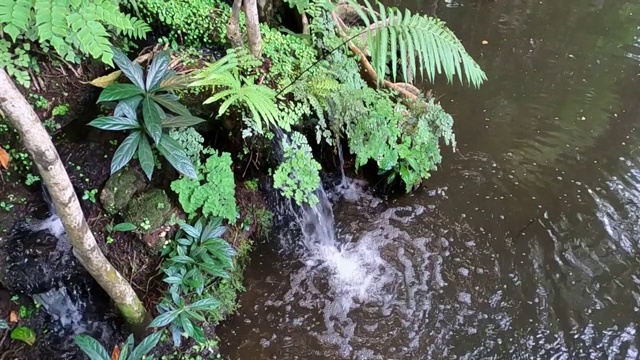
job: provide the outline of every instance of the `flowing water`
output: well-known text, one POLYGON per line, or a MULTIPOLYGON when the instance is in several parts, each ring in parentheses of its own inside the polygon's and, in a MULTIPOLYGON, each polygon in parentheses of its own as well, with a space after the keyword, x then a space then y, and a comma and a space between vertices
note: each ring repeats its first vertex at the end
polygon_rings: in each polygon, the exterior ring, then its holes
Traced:
MULTIPOLYGON (((527 0, 501 1, 474 0, 406 1, 395 4, 418 12, 435 14, 446 20, 488 74, 489 80, 479 91, 456 86, 435 88, 444 107, 454 115, 459 152, 444 149, 444 163, 423 188, 410 195, 381 200, 371 195, 363 184, 350 180, 319 193, 322 206, 301 213, 302 234, 285 230, 269 244, 260 244, 246 275, 247 292, 241 296, 241 310, 220 329, 223 353, 231 359, 429 359, 433 358, 568 359, 582 358, 639 359, 640 277, 640 138, 636 130, 640 121, 640 1, 578 0, 553 1, 527 0)), ((282 223, 296 223, 295 219, 284 217, 282 223)))

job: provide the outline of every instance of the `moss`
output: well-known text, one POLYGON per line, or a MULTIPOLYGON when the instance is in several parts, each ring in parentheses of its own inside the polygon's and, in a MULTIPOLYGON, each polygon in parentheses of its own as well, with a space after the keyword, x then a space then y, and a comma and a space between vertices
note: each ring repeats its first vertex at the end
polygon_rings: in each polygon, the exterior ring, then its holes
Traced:
POLYGON ((143 189, 146 185, 144 177, 141 173, 129 167, 126 167, 109 178, 104 187, 100 195, 100 201, 106 212, 111 215, 121 212, 127 205, 134 195, 143 189))
POLYGON ((164 190, 154 188, 143 193, 131 201, 126 210, 122 213, 124 220, 137 226, 139 233, 148 234, 153 232, 162 226, 170 219, 172 212, 172 206, 168 197, 164 190))

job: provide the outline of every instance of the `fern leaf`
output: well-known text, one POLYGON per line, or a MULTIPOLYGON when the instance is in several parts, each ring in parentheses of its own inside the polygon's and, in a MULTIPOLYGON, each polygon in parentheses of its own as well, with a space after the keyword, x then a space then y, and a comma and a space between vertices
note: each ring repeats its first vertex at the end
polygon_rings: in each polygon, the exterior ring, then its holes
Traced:
POLYGON ((387 66, 389 51, 391 63, 391 75, 395 81, 397 72, 398 56, 402 67, 402 74, 406 81, 408 77, 407 71, 415 75, 419 69, 421 77, 433 81, 437 74, 444 74, 448 81, 452 83, 454 75, 463 83, 463 72, 464 78, 471 86, 478 87, 487 79, 485 74, 480 67, 466 51, 460 41, 450 29, 446 27, 444 22, 436 18, 411 13, 409 10, 405 10, 404 16, 400 10, 393 8, 388 9, 378 2, 379 11, 375 11, 369 2, 365 0, 366 12, 353 0, 348 0, 367 26, 365 32, 373 66, 382 81, 387 73, 387 66))
POLYGON ((31 18, 31 10, 32 4, 31 0, 4 0, 0 2, 0 25, 4 25, 2 29, 5 32, 11 37, 13 42, 15 42, 20 34, 28 29, 31 18))

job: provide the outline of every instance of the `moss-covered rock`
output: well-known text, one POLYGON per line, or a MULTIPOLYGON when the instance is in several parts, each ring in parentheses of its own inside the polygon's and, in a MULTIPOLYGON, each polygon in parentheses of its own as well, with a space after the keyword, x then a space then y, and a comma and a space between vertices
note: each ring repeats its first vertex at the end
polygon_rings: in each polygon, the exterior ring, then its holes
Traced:
POLYGON ((167 195, 164 190, 154 188, 144 192, 130 201, 126 209, 121 213, 125 221, 133 224, 137 227, 137 231, 142 234, 150 234, 161 228, 170 218, 173 211, 172 205, 167 195))
POLYGON ((136 170, 130 167, 126 167, 119 171, 109 178, 100 194, 100 200, 103 207, 108 214, 113 215, 120 212, 127 207, 127 205, 132 198, 139 192, 145 188, 146 184, 144 176, 136 170))

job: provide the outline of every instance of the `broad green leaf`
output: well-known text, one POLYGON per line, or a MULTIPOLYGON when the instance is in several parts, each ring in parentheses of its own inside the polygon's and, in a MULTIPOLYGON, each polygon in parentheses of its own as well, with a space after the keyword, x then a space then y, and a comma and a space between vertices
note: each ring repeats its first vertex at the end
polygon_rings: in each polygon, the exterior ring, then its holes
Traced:
POLYGON ((136 225, 132 224, 133 223, 123 222, 125 223, 120 223, 112 227, 113 231, 122 232, 126 232, 135 230, 137 228, 136 225))
POLYGON ((158 145, 162 136, 162 120, 160 112, 157 106, 149 96, 146 96, 142 102, 143 110, 143 117, 145 126, 149 134, 152 138, 157 146, 158 145))
POLYGON ((203 311, 212 310, 220 306, 220 302, 216 299, 212 298, 209 298, 205 299, 199 300, 195 302, 188 306, 189 309, 195 311, 203 311))
POLYGON ((204 333, 201 327, 197 326, 194 326, 194 332, 193 336, 194 340, 198 342, 199 343, 204 343, 206 340, 204 333))
POLYGON ((180 322, 182 327, 184 331, 189 337, 193 337, 194 335, 194 328, 193 324, 188 317, 186 313, 182 313, 180 317, 180 322))
POLYGON ((159 331, 146 337, 132 352, 128 359, 121 359, 124 360, 140 360, 152 350, 156 346, 160 339, 162 335, 162 331, 159 331))
POLYGON ((137 120, 126 117, 116 116, 109 116, 97 118, 92 121, 88 123, 88 125, 104 130, 116 131, 121 130, 126 130, 139 129, 140 125, 137 120))
POLYGON ((97 103, 108 101, 112 101, 124 99, 138 95, 142 94, 145 92, 140 88, 135 85, 131 84, 125 84, 117 83, 109 86, 102 91, 98 99, 97 103))
POLYGON ((134 344, 134 338, 133 334, 132 334, 127 337, 127 339, 121 349, 120 354, 117 360, 128 360, 128 356, 130 351, 131 351, 134 344))
POLYGON ((148 327, 163 327, 169 324, 174 320, 177 318, 180 313, 180 310, 171 310, 173 311, 168 311, 161 314, 157 317, 150 323, 148 327))
POLYGON ((167 49, 157 54, 153 59, 147 73, 146 83, 146 87, 147 91, 151 91, 160 86, 161 81, 164 79, 170 69, 169 70, 170 57, 170 53, 167 49))
POLYGON ((153 153, 151 147, 147 138, 147 136, 141 136, 138 146, 138 159, 140 163, 141 167, 149 180, 151 180, 153 173, 155 165, 155 161, 153 153))
POLYGON ((171 262, 185 264, 191 264, 195 262, 193 259, 188 256, 184 255, 176 255, 178 256, 174 256, 169 259, 171 262))
POLYGON ((134 131, 125 139, 115 152, 111 164, 111 175, 112 175, 126 165, 132 158, 137 148, 139 141, 140 136, 142 135, 141 131, 134 131))
POLYGON ((140 65, 131 61, 121 50, 115 47, 112 47, 113 53, 113 61, 120 69, 131 82, 143 92, 145 88, 143 80, 143 73, 142 69, 140 65))
POLYGON ((183 280, 183 279, 177 276, 171 276, 163 279, 163 281, 169 284, 182 284, 183 280))
POLYGON ((177 127, 186 127, 195 125, 207 121, 201 118, 189 115, 180 115, 182 116, 167 117, 162 120, 162 128, 177 127))
POLYGON ((199 239, 200 235, 200 232, 194 227, 186 223, 182 225, 181 228, 186 234, 196 239, 199 239))
POLYGON ((114 111, 114 116, 120 116, 127 117, 131 119, 137 119, 137 109, 143 97, 141 95, 137 95, 132 97, 120 100, 114 111))
POLYGON ((92 360, 110 360, 110 356, 102 345, 95 339, 89 336, 85 335, 79 335, 74 338, 74 341, 88 357, 92 360))
POLYGON ((215 218, 210 221, 202 232, 200 239, 202 241, 210 239, 219 237, 221 235, 226 231, 225 227, 221 226, 222 220, 221 218, 215 218))
POLYGON ((191 161, 187 156, 181 146, 174 140, 166 134, 163 134, 161 142, 156 146, 160 152, 177 171, 192 179, 197 179, 197 173, 191 161))
POLYGON ((176 114, 181 115, 189 116, 191 114, 187 108, 183 105, 179 103, 174 95, 168 94, 164 94, 158 95, 154 94, 152 97, 154 101, 166 109, 176 114))
POLYGON ((204 322, 206 319, 203 315, 198 312, 190 310, 191 309, 187 308, 186 307, 185 312, 188 314, 194 319, 204 322))

